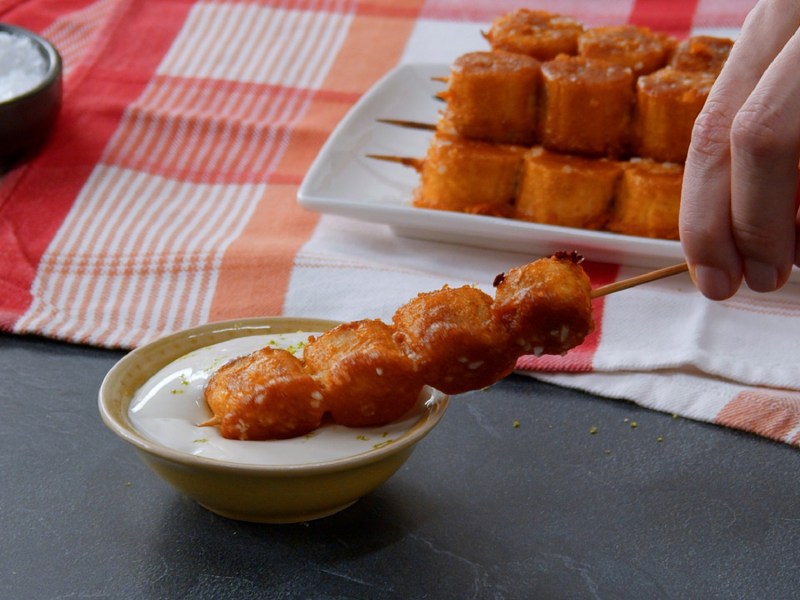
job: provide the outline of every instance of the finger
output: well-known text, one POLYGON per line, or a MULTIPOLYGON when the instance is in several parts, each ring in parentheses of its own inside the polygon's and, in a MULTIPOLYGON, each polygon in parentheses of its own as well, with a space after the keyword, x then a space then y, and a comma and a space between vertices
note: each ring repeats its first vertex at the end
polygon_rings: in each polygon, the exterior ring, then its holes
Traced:
POLYGON ((798 162, 800 158, 800 83, 797 67, 800 62, 800 30, 787 43, 766 71, 735 117, 731 134, 732 179, 731 186, 731 221, 736 247, 743 260, 745 281, 751 289, 762 292, 775 291, 788 280, 795 257, 796 237, 796 196, 798 184, 798 162))
POLYGON ((731 189, 730 134, 735 116, 759 81, 761 75, 796 29, 800 16, 787 18, 789 11, 798 12, 798 8, 788 0, 759 3, 746 20, 729 58, 696 122, 686 165, 681 205, 680 235, 684 251, 698 289, 712 299, 723 299, 735 293, 741 281, 743 266, 731 225, 731 189))
POLYGON ((695 284, 704 295, 714 300, 722 300, 731 296, 738 290, 742 277, 742 266, 730 226, 731 167, 729 157, 729 143, 730 127, 733 117, 726 113, 730 108, 715 105, 710 97, 705 109, 697 119, 685 167, 682 187, 679 219, 680 239, 695 284))
MULTIPOLYGON (((800 267, 800 186, 799 184, 795 196, 795 241, 794 264, 795 266, 800 267)), ((797 167, 800 173, 800 163, 797 167)))

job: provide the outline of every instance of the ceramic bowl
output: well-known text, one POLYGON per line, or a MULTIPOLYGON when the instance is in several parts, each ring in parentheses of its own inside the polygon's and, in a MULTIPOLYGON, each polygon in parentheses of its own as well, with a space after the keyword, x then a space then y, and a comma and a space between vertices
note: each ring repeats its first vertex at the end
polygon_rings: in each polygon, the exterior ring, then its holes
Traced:
MULTIPOLYGON (((202 386, 187 393, 179 386, 192 378, 183 361, 229 344, 257 343, 264 334, 291 334, 297 332, 322 332, 339 324, 333 321, 298 318, 273 317, 211 323, 169 335, 131 351, 107 373, 99 392, 99 409, 105 425, 120 438, 133 446, 147 465, 164 480, 214 513, 233 519, 269 523, 301 522, 328 516, 346 508, 390 478, 407 460, 417 443, 426 436, 441 419, 447 407, 447 396, 425 387, 415 408, 394 424, 373 428, 349 428, 329 423, 308 435, 288 440, 266 441, 223 440, 214 427, 196 427, 210 412, 202 399, 202 386), (140 410, 142 394, 168 380, 175 386, 171 414, 146 419, 140 410)), ((218 358, 217 365, 226 361, 218 358)))
POLYGON ((60 113, 62 94, 62 60, 56 48, 44 38, 26 29, 12 25, 0 23, 0 32, 29 39, 44 60, 45 70, 37 85, 5 100, 0 100, 0 172, 18 160, 34 154, 44 143, 50 135, 60 113))

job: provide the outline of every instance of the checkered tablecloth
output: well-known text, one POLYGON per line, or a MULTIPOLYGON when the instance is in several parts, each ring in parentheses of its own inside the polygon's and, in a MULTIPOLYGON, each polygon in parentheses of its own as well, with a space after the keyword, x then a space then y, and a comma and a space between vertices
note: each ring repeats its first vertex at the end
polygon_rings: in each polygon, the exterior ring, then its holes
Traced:
MULTIPOLYGON (((39 31, 56 45, 65 63, 65 93, 61 118, 50 142, 40 155, 0 178, 0 326, 9 333, 41 335, 96 346, 131 348, 169 332, 204 322, 255 315, 315 316, 344 320, 390 316, 396 308, 419 292, 472 282, 490 290, 494 275, 537 257, 396 237, 387 227, 303 210, 295 201, 299 184, 331 131, 360 97, 389 70, 404 62, 448 63, 464 52, 486 48, 481 32, 494 17, 520 6, 516 2, 484 0, 352 1, 0 0, 0 21, 39 31)), ((715 304, 698 296, 687 277, 678 277, 596 300, 597 330, 586 343, 563 357, 523 358, 518 371, 552 382, 800 445, 800 370, 792 354, 800 329, 800 290, 794 281, 779 293, 759 296, 744 291, 730 301, 715 304)), ((568 14, 590 26, 634 22, 681 37, 702 32, 733 37, 755 1, 547 0, 526 6, 568 14)), ((586 268, 598 284, 641 272, 626 266, 588 263, 586 268)))

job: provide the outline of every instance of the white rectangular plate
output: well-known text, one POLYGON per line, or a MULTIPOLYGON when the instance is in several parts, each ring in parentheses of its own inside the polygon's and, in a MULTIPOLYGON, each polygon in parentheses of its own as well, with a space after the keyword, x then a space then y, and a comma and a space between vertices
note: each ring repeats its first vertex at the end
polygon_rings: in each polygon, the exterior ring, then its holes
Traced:
POLYGON ((386 118, 435 123, 442 104, 433 96, 444 89, 444 84, 431 79, 448 75, 450 66, 439 64, 404 64, 391 71, 360 99, 334 131, 323 147, 301 185, 298 194, 299 205, 311 210, 387 225, 400 236, 538 255, 548 255, 558 250, 577 251, 588 260, 646 267, 658 267, 684 260, 680 245, 677 241, 651 239, 484 216, 416 208, 411 205, 412 192, 418 184, 418 173, 410 167, 367 158, 367 153, 422 158, 425 154, 432 132, 377 123, 377 119, 386 118))

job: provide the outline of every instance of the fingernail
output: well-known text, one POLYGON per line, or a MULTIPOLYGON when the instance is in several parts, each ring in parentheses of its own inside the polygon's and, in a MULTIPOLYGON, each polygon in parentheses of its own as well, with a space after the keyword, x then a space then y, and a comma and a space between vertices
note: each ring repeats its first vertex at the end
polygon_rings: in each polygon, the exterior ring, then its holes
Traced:
POLYGON ((749 288, 758 292, 769 292, 777 289, 778 283, 778 270, 772 265, 753 260, 746 260, 744 266, 745 279, 749 288))
POLYGON ((716 300, 722 300, 732 296, 735 291, 727 274, 723 271, 717 268, 703 265, 696 265, 693 270, 695 282, 702 293, 708 298, 716 300))

